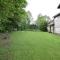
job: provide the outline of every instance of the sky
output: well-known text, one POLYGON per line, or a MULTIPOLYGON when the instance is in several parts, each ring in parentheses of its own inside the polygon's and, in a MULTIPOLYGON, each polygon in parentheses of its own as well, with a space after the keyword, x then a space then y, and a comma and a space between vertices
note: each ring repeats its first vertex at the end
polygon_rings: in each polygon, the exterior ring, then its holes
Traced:
POLYGON ((34 20, 36 20, 38 15, 40 14, 49 16, 51 18, 55 15, 60 12, 59 8, 58 10, 57 8, 58 4, 59 6, 60 0, 27 0, 28 4, 26 8, 27 12, 29 10, 31 13, 34 20))

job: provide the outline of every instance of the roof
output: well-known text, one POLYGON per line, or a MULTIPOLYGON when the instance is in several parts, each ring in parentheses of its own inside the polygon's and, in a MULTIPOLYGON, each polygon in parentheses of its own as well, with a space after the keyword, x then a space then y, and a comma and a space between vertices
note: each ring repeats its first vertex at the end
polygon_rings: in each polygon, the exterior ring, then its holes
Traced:
POLYGON ((58 9, 60 9, 60 3, 58 6, 58 9))
POLYGON ((47 23, 50 24, 52 22, 54 22, 54 20, 51 20, 47 23))
POLYGON ((55 18, 59 16, 60 16, 60 13, 59 13, 53 17, 55 18))

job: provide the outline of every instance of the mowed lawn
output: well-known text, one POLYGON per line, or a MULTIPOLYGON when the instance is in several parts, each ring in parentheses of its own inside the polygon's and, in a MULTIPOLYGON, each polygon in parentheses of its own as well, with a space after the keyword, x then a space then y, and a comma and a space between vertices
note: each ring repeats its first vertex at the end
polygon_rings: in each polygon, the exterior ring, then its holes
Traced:
POLYGON ((24 31, 26 32, 22 31, 24 32, 15 32, 11 34, 11 45, 10 49, 11 57, 8 59, 13 60, 60 60, 60 36, 55 36, 57 35, 50 34, 46 32, 38 32, 24 31))
POLYGON ((11 37, 10 40, 11 40, 10 44, 9 53, 8 60, 60 60, 60 36, 55 35, 47 33, 48 32, 38 32, 24 31, 26 32, 23 31, 21 32, 15 32, 11 33, 11 37))

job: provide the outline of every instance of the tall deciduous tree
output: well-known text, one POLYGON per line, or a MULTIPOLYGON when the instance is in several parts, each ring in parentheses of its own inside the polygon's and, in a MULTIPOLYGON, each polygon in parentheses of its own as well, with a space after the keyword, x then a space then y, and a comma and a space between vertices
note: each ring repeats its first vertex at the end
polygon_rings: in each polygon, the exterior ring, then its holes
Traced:
POLYGON ((47 31, 47 24, 46 17, 44 16, 38 16, 37 22, 38 28, 42 31, 47 31))
POLYGON ((23 16, 25 13, 24 7, 25 8, 27 3, 26 0, 0 0, 0 32, 13 31, 11 30, 18 29, 19 25, 19 23, 22 19, 23 21, 24 16, 23 16))

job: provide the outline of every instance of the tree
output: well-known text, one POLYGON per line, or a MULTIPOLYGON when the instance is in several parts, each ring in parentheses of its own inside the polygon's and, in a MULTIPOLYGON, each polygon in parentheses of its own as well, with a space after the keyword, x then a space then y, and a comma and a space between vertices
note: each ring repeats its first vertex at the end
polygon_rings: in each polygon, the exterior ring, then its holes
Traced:
POLYGON ((18 29, 19 25, 19 21, 20 23, 22 19, 23 21, 23 17, 25 16, 23 16, 25 13, 24 7, 25 8, 27 4, 26 0, 0 0, 0 32, 13 31, 11 30, 18 29))
POLYGON ((22 18, 20 22, 20 29, 23 30, 27 29, 27 28, 28 16, 26 11, 25 14, 22 15, 22 18))
POLYGON ((46 17, 44 16, 38 16, 37 23, 38 29, 40 29, 42 31, 47 31, 47 24, 46 17))
POLYGON ((28 11, 27 14, 27 26, 29 30, 30 28, 30 24, 32 20, 33 20, 32 15, 30 11, 28 11))

